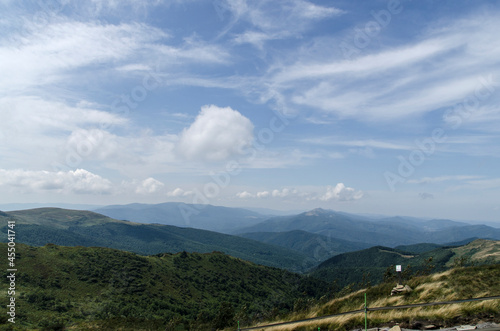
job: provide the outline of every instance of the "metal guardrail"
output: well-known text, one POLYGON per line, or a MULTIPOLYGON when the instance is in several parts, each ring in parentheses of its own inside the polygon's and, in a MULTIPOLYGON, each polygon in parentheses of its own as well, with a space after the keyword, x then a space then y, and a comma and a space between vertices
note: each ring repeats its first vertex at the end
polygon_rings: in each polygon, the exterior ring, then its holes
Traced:
POLYGON ((397 309, 402 309, 418 307, 439 305, 443 305, 461 303, 467 302, 489 300, 500 299, 500 296, 488 296, 490 297, 485 297, 466 299, 461 300, 447 301, 426 303, 403 305, 398 306, 376 307, 372 308, 368 307, 352 311, 345 312, 336 314, 328 315, 293 321, 277 323, 245 328, 238 329, 242 331, 251 330, 258 330, 276 326, 281 326, 294 324, 298 323, 325 319, 333 317, 351 314, 364 313, 370 311, 390 310, 397 309))

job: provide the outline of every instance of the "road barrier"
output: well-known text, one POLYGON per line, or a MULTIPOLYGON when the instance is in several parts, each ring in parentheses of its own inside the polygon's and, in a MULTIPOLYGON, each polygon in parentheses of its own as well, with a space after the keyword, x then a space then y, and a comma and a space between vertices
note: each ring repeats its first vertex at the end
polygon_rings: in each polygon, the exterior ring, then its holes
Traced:
POLYGON ((294 321, 277 323, 258 326, 245 328, 239 328, 238 330, 242 331, 249 330, 260 330, 271 327, 289 325, 306 322, 325 319, 338 316, 361 313, 365 313, 365 330, 366 328, 366 313, 369 311, 376 311, 385 310, 402 309, 418 307, 440 305, 444 305, 462 303, 476 301, 492 300, 496 299, 500 299, 500 296, 491 296, 487 297, 484 297, 467 299, 450 301, 435 302, 404 305, 397 306, 375 307, 371 308, 366 306, 366 300, 365 303, 365 307, 361 309, 329 315, 299 320, 294 321))

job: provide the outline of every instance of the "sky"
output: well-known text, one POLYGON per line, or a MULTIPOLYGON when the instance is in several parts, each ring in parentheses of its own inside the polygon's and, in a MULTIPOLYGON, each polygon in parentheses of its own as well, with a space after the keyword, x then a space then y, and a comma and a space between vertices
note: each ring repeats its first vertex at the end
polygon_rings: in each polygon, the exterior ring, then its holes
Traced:
POLYGON ((500 5, 499 1, 433 0, 341 0, 337 1, 301 0, 171 0, 159 1, 75 0, 26 1, 0 0, 0 198, 2 203, 52 203, 109 204, 179 202, 285 210, 309 210, 318 207, 347 212, 500 222, 500 37, 500 5))

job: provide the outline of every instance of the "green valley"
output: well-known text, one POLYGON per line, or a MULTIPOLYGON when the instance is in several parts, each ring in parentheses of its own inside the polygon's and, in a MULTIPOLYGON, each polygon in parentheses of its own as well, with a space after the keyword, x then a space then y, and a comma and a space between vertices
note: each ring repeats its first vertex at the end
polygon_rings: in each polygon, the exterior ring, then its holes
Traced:
MULTIPOLYGON (((196 253, 159 254, 152 256, 142 256, 132 253, 107 248, 85 247, 64 247, 51 244, 40 247, 32 247, 22 244, 16 244, 17 285, 16 296, 18 308, 16 327, 31 328, 55 328, 64 326, 82 328, 115 328, 122 326, 131 329, 164 329, 170 326, 179 329, 204 330, 232 325, 238 320, 243 323, 270 317, 290 311, 298 299, 319 297, 326 289, 326 283, 280 269, 261 266, 217 252, 204 254, 196 253)), ((7 273, 2 270, 2 292, 7 288, 7 273)), ((0 251, 7 252, 7 244, 0 244, 0 251)), ((0 322, 5 325, 7 315, 2 314, 0 322)), ((2 296, 1 305, 5 307, 7 298, 2 296)))

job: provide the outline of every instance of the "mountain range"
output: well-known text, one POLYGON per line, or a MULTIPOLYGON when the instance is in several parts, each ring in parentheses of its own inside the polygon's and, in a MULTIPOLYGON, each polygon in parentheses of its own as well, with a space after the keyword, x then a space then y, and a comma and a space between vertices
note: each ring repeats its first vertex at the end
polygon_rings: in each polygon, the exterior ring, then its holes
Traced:
MULTIPOLYGON (((242 209, 184 204, 160 205, 111 206, 109 210, 124 213, 117 219, 92 211, 45 208, 4 212, 0 211, 0 242, 7 242, 7 220, 15 220, 16 244, 16 266, 23 271, 18 273, 18 301, 23 307, 22 315, 25 328, 61 329, 67 326, 81 329, 122 327, 133 329, 140 325, 153 329, 209 329, 235 325, 236 320, 248 325, 259 320, 278 317, 323 303, 335 296, 385 281, 384 290, 396 281, 395 265, 403 265, 402 279, 452 268, 456 270, 467 265, 497 265, 500 261, 500 241, 476 238, 499 238, 499 229, 449 220, 423 220, 405 217, 371 217, 318 209, 294 215, 270 216, 242 209), (213 220, 215 226, 226 229, 230 234, 188 227, 182 211, 192 211, 190 221, 207 226, 213 220), (145 211, 142 218, 145 223, 131 221, 125 211, 136 209, 135 218, 145 211), (177 222, 184 227, 157 223, 177 222), (169 217, 160 217, 165 210, 170 210, 169 217)), ((5 316, 0 319, 0 325, 7 323, 5 316)), ((0 286, 3 291, 8 284, 4 281, 0 286)), ((488 274, 499 274, 496 268, 488 274)), ((8 245, 0 244, 5 251, 8 245)), ((329 312, 330 306, 321 309, 329 312)))
POLYGON ((92 210, 115 219, 144 223, 154 223, 184 227, 189 227, 225 233, 234 233, 235 229, 247 227, 261 222, 270 217, 260 213, 241 208, 233 208, 209 205, 191 204, 171 202, 151 205, 147 204, 112 205, 92 210))
POLYGON ((109 247, 147 255, 169 252, 174 253, 184 251, 206 253, 214 251, 219 251, 243 259, 264 265, 283 268, 296 271, 304 271, 316 262, 299 251, 235 236, 204 230, 156 224, 145 224, 116 220, 100 214, 88 211, 81 211, 52 208, 37 209, 0 213, 0 224, 4 224, 0 231, 0 242, 7 242, 7 220, 12 219, 16 221, 16 242, 37 246, 42 246, 48 243, 67 246, 90 246, 109 247))
POLYGON ((322 209, 318 208, 298 215, 274 217, 257 224, 238 230, 242 234, 261 232, 284 232, 296 230, 300 230, 333 238, 366 244, 373 246, 378 245, 393 247, 400 245, 421 243, 424 237, 426 242, 437 243, 445 243, 467 239, 472 237, 483 238, 500 239, 500 229, 494 228, 484 225, 470 225, 466 223, 444 220, 417 221, 399 217, 370 220, 365 217, 322 209))
POLYGON ((117 219, 146 223, 155 223, 186 227, 191 227, 238 235, 243 237, 300 251, 317 261, 321 261, 337 254, 380 245, 389 247, 421 243, 423 237, 428 242, 440 244, 465 240, 471 238, 483 238, 500 239, 500 229, 480 224, 473 224, 444 219, 423 219, 399 216, 391 217, 360 215, 321 209, 315 209, 307 212, 291 215, 279 216, 267 215, 244 209, 205 205, 193 205, 180 203, 113 205, 93 210, 99 213, 117 219))
POLYGON ((426 220, 408 217, 373 217, 321 209, 316 209, 295 215, 281 216, 270 216, 243 209, 204 205, 192 205, 181 203, 165 203, 153 205, 142 204, 116 205, 99 208, 99 212, 46 208, 7 212, 2 217, 16 217, 24 228, 19 237, 23 242, 33 245, 43 245, 49 242, 62 245, 76 245, 112 247, 131 251, 141 254, 155 254, 161 252, 176 252, 185 251, 210 252, 216 250, 260 264, 285 268, 296 271, 302 271, 335 255, 378 246, 394 248, 401 245, 421 244, 424 238, 427 243, 437 245, 465 241, 474 238, 500 239, 500 229, 482 225, 471 225, 466 223, 440 219, 426 220), (220 229, 224 233, 219 233, 212 229, 220 229))

